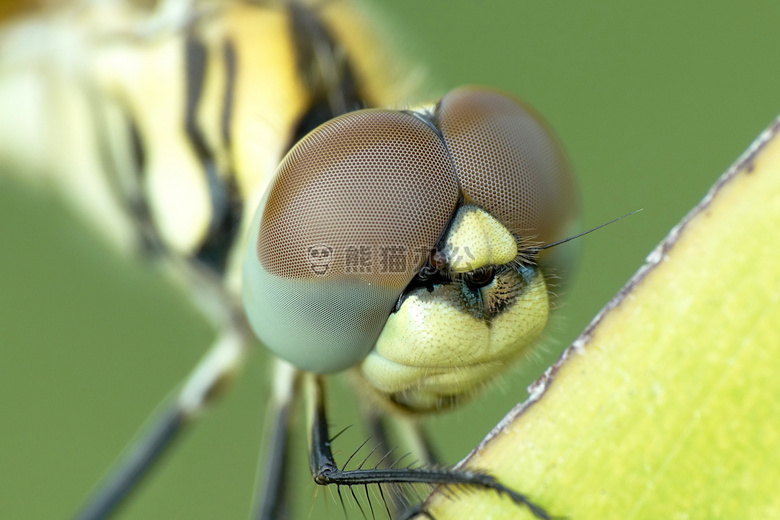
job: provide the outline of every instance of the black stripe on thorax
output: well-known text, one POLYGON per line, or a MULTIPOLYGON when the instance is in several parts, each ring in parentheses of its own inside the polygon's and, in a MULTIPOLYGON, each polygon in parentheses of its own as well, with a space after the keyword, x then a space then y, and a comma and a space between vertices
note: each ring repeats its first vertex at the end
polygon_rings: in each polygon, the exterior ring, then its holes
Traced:
POLYGON ((147 153, 136 121, 128 107, 120 103, 118 107, 122 113, 123 118, 121 122, 113 122, 107 118, 106 109, 111 103, 107 99, 102 101, 100 95, 88 88, 85 98, 89 104, 88 112, 93 124, 93 137, 99 161, 105 174, 108 185, 117 202, 124 210, 133 223, 137 233, 135 237, 141 254, 145 256, 152 256, 164 253, 166 249, 154 224, 149 206, 143 194, 143 176, 147 161, 147 153), (122 124, 127 125, 118 133, 129 138, 129 157, 117 152, 116 147, 118 142, 115 126, 122 124), (123 162, 130 160, 130 165, 123 162))
MULTIPOLYGON (((207 184, 211 203, 211 217, 208 232, 195 254, 197 259, 220 274, 224 273, 228 256, 234 242, 240 224, 243 206, 232 172, 227 175, 220 176, 213 152, 209 147, 197 120, 198 110, 201 100, 206 73, 207 61, 207 50, 204 44, 193 35, 188 35, 185 44, 185 75, 186 81, 185 126, 186 134, 200 164, 207 184)), ((227 78, 222 110, 221 131, 227 145, 230 141, 229 127, 231 123, 234 87, 235 83, 235 51, 231 43, 227 43, 224 48, 227 78)))

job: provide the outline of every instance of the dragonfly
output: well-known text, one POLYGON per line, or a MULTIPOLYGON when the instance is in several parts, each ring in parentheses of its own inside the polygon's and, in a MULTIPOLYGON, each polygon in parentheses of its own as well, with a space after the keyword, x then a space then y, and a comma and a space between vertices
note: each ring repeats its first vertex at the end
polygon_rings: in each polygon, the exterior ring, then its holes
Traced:
MULTIPOLYGON (((316 482, 351 487, 404 482, 474 487, 500 492, 543 519, 549 514, 529 498, 486 475, 426 464, 413 469, 394 462, 350 471, 335 465, 330 446, 323 375, 347 370, 363 397, 416 432, 416 417, 455 406, 472 395, 510 361, 524 356, 544 326, 549 306, 546 272, 560 262, 552 245, 571 234, 577 206, 566 157, 550 129, 532 109, 510 95, 484 87, 466 87, 446 93, 433 103, 418 104, 386 69, 370 30, 354 35, 364 24, 342 2, 256 4, 166 1, 152 7, 123 2, 89 3, 6 29, 0 93, 25 118, 46 106, 47 132, 7 124, 2 158, 54 176, 53 180, 119 249, 156 261, 191 297, 219 333, 213 347, 154 416, 152 425, 79 513, 80 518, 106 518, 154 462, 158 453, 228 384, 258 339, 276 354, 268 424, 272 424, 256 516, 263 519, 283 516, 287 434, 297 394, 305 393, 311 409, 311 461, 316 482), (27 44, 32 31, 43 27, 65 56, 27 44), (509 337, 489 355, 473 352, 492 330, 509 337), (405 348, 430 335, 432 351, 405 352, 405 348), (467 332, 440 344, 454 325, 467 332), (452 361, 439 362, 447 351, 465 346, 452 361), (456 307, 460 322, 444 319, 456 307), (429 356, 417 366, 406 360, 429 356)), ((379 413, 366 419, 379 445, 389 447, 379 413)))

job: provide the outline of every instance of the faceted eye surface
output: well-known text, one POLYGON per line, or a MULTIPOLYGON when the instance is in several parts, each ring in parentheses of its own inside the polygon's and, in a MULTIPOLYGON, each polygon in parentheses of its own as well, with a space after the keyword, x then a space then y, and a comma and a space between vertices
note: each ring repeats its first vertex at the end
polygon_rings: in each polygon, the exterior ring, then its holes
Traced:
POLYGON ((439 104, 435 116, 435 123, 442 133, 455 165, 461 188, 467 202, 478 204, 498 219, 513 233, 546 243, 561 239, 576 218, 577 206, 574 182, 564 153, 553 133, 534 110, 506 94, 483 87, 463 87, 448 93, 439 104))
POLYGON ((253 231, 256 247, 245 263, 244 300, 253 329, 270 349, 302 369, 323 373, 341 370, 357 363, 369 352, 380 333, 399 295, 419 270, 431 249, 436 245, 457 205, 458 189, 454 168, 441 139, 432 128, 410 114, 386 110, 363 110, 334 119, 307 135, 284 159, 261 207, 253 231))
POLYGON ((265 206, 257 240, 257 254, 262 265, 270 273, 287 278, 310 279, 316 276, 310 268, 306 252, 312 246, 320 244, 333 248, 334 258, 329 278, 358 275, 375 284, 403 289, 420 267, 420 263, 409 263, 404 269, 392 269, 382 265, 374 265, 365 273, 356 272, 348 254, 370 251, 373 260, 381 260, 386 248, 405 248, 410 254, 423 247, 426 254, 437 242, 454 210, 458 195, 456 177, 444 145, 433 130, 413 116, 395 111, 367 110, 349 114, 320 127, 292 150, 281 165, 265 206))

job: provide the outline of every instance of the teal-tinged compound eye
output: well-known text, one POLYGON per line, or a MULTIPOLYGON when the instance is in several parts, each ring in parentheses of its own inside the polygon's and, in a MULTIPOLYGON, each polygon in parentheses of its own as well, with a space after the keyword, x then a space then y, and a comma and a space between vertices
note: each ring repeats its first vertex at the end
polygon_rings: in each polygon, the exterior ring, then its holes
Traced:
POLYGON ((304 370, 325 373, 342 370, 359 362, 370 351, 401 292, 414 277, 441 236, 458 202, 458 188, 453 166, 442 140, 429 125, 409 113, 385 110, 364 110, 333 119, 304 138, 284 159, 258 211, 249 236, 256 241, 246 252, 243 296, 248 318, 259 338, 278 355, 304 370), (311 255, 318 249, 332 252, 328 257, 311 255))

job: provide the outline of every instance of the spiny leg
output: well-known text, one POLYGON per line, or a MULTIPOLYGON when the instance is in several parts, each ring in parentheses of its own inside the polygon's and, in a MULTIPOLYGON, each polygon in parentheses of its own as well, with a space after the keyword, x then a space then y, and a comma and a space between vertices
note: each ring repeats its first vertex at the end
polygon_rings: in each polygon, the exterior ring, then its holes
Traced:
MULTIPOLYGON (((390 468, 399 463, 398 454, 394 456, 395 446, 391 441, 388 432, 393 430, 400 439, 402 445, 409 447, 413 459, 419 460, 419 465, 426 467, 441 466, 441 459, 437 457, 429 438, 416 418, 398 415, 390 415, 373 407, 365 406, 363 412, 364 421, 376 446, 375 450, 382 456, 376 467, 390 468)), ((383 489, 379 485, 378 490, 387 508, 392 511, 391 517, 394 518, 410 510, 412 504, 410 497, 391 488, 386 497, 383 489)))
MULTIPOLYGON (((396 450, 390 439, 388 432, 389 427, 387 423, 388 418, 374 409, 363 411, 364 421, 374 443, 381 456, 377 463, 377 467, 386 468, 392 467, 395 462, 398 455, 393 456, 396 450)), ((412 505, 404 494, 394 489, 388 489, 387 497, 380 484, 378 491, 387 511, 388 515, 392 518, 405 511, 412 505)))
POLYGON ((286 478, 289 459, 288 439, 290 428, 290 413, 295 403, 296 390, 300 372, 287 362, 277 359, 274 364, 273 381, 273 389, 266 419, 265 450, 264 462, 259 464, 257 478, 258 483, 253 516, 257 520, 279 520, 290 517, 289 504, 286 494, 286 478))
MULTIPOLYGON (((391 484, 420 484, 478 488, 494 491, 511 499, 517 504, 528 508, 535 517, 541 520, 547 520, 551 518, 544 509, 530 501, 526 496, 508 488, 488 474, 472 471, 438 467, 421 467, 361 468, 346 470, 346 465, 341 469, 336 465, 332 452, 328 431, 324 397, 324 387, 322 377, 314 374, 306 374, 305 378, 310 422, 310 467, 315 482, 321 485, 356 486, 391 484)), ((422 506, 410 511, 406 518, 418 513, 427 514, 422 506)))
POLYGON ((249 344, 248 336, 242 327, 225 329, 217 340, 179 389, 161 405, 159 410, 136 437, 90 495, 74 518, 78 520, 102 520, 110 517, 155 465, 166 451, 198 414, 213 398, 215 394, 230 378, 242 361, 249 344))

